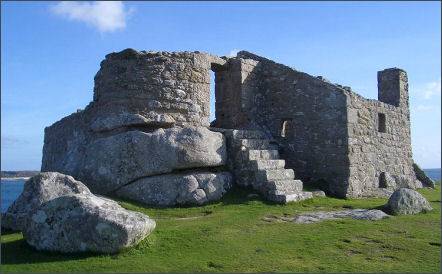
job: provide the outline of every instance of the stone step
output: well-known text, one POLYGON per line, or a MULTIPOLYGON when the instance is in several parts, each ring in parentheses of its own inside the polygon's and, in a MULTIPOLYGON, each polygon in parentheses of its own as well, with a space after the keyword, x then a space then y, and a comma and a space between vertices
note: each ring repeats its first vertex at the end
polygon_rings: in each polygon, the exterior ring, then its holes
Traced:
POLYGON ((256 182, 276 181, 279 180, 287 180, 294 179, 294 173, 293 169, 272 169, 270 170, 257 170, 255 174, 255 178, 256 182))
POLYGON ((270 143, 270 140, 266 139, 238 139, 237 144, 237 145, 242 146, 248 149, 258 150, 269 149, 273 150, 278 149, 278 146, 270 143))
POLYGON ((261 159, 266 160, 275 159, 279 159, 279 154, 278 150, 255 150, 252 149, 248 150, 248 159, 251 160, 256 160, 261 159))
POLYGON ((276 159, 266 160, 260 159, 258 160, 254 160, 250 161, 250 164, 252 168, 262 170, 279 169, 283 169, 285 166, 285 160, 280 159, 276 159))
POLYGON ((270 141, 267 139, 237 139, 236 142, 241 146, 243 146, 250 149, 251 147, 252 149, 255 147, 267 147, 270 145, 270 141))
POLYGON ((311 192, 300 192, 296 193, 287 194, 277 195, 268 195, 266 198, 271 201, 283 204, 285 204, 289 202, 293 202, 300 201, 313 198, 313 196, 311 192))
POLYGON ((302 192, 303 186, 303 184, 301 180, 277 180, 275 181, 269 181, 263 184, 264 191, 270 194, 278 195, 283 194, 302 192))
POLYGON ((267 139, 267 137, 264 132, 256 130, 233 130, 232 133, 233 138, 236 139, 267 139))

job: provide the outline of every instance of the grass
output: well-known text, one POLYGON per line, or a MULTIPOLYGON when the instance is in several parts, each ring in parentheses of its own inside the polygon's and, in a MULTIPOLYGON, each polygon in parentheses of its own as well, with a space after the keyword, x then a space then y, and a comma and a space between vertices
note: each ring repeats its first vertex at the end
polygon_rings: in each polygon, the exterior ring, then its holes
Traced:
POLYGON ((419 191, 431 202, 434 209, 431 213, 405 216, 398 216, 378 221, 367 221, 346 219, 329 221, 313 224, 300 224, 264 221, 263 217, 270 215, 279 216, 317 210, 337 210, 345 208, 375 208, 384 204, 387 199, 348 199, 321 198, 285 205, 278 205, 266 203, 256 198, 247 198, 248 190, 236 189, 227 194, 220 202, 200 207, 164 209, 148 208, 124 201, 120 201, 123 206, 129 209, 146 213, 157 221, 157 229, 136 247, 116 255, 74 254, 69 255, 44 252, 38 252, 28 246, 20 233, 11 233, 2 235, 1 272, 85 272, 439 272, 441 251, 440 200, 441 191, 439 184, 436 190, 423 189, 419 191))

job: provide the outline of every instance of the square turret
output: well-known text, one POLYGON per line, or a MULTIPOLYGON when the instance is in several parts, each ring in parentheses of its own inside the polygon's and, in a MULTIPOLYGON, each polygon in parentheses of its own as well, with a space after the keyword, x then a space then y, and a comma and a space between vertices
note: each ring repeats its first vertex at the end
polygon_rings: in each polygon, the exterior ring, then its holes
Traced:
POLYGON ((404 70, 397 68, 390 68, 377 72, 378 86, 378 100, 385 103, 393 105, 399 107, 404 107, 408 108, 408 79, 407 74, 404 70))

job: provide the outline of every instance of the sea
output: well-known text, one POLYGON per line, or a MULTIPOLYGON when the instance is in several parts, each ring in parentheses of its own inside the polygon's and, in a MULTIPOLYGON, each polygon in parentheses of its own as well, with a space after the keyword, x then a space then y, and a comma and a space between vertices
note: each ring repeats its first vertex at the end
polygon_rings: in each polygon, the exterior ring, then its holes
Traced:
MULTIPOLYGON (((14 202, 23 190, 24 185, 25 181, 24 179, 3 179, 2 177, 0 186, 1 190, 1 213, 6 212, 7 208, 14 202)), ((441 168, 435 169, 424 169, 425 173, 432 179, 436 181, 441 181, 441 168)))

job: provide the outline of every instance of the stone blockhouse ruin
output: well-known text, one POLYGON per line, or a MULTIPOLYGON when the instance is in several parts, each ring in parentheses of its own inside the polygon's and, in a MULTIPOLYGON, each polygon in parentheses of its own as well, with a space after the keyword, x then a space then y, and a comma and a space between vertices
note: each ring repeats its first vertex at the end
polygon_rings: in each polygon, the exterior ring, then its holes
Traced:
POLYGON ((324 190, 333 195, 341 197, 350 196, 362 196, 366 192, 379 188, 396 188, 400 186, 406 186, 414 188, 419 186, 414 174, 411 147, 409 106, 408 101, 408 84, 406 72, 400 69, 388 69, 378 72, 378 100, 366 99, 353 92, 350 88, 330 83, 322 77, 314 77, 247 52, 242 51, 236 58, 230 58, 221 70, 216 70, 216 126, 223 128, 258 128, 265 131, 276 140, 288 167, 293 168, 303 182, 322 181, 324 190))
POLYGON ((66 117, 45 129, 45 139, 43 151, 42 171, 56 171, 71 175, 86 184, 96 193, 115 195, 155 205, 199 204, 219 199, 233 183, 254 188, 270 200, 283 203, 312 197, 312 193, 303 191, 303 183, 315 183, 330 195, 341 197, 356 197, 370 195, 378 190, 391 190, 400 187, 423 187, 414 174, 411 150, 407 74, 401 69, 387 69, 378 73, 379 100, 367 100, 345 87, 330 83, 321 77, 315 77, 244 51, 239 52, 236 57, 221 57, 199 52, 148 52, 129 49, 107 55, 96 76, 93 101, 83 110, 66 117), (210 70, 215 74, 216 119, 209 128, 210 104, 210 70))

